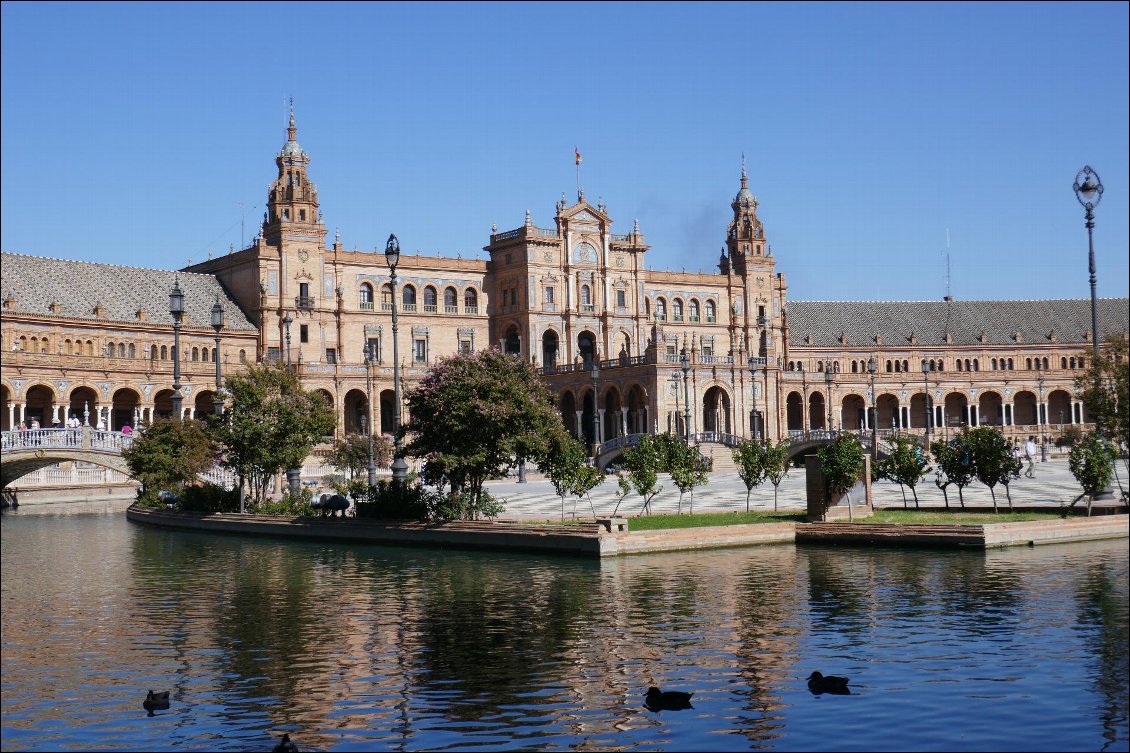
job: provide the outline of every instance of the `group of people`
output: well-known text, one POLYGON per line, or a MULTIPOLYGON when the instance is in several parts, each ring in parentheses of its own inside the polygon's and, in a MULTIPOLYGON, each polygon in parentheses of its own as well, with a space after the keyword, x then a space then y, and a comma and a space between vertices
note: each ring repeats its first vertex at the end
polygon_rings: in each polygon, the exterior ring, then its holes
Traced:
MULTIPOLYGON (((77 415, 73 415, 67 420, 66 425, 57 420, 54 423, 51 428, 59 429, 63 428, 72 429, 81 429, 83 425, 77 415)), ((30 424, 21 420, 19 424, 14 428, 19 431, 38 430, 42 428, 38 417, 31 417, 30 424)), ((145 427, 143 423, 139 422, 135 430, 128 422, 121 427, 121 433, 126 436, 130 436, 135 432, 143 432, 145 427)), ((104 431, 108 428, 105 421, 100 415, 94 428, 98 431, 104 431)))

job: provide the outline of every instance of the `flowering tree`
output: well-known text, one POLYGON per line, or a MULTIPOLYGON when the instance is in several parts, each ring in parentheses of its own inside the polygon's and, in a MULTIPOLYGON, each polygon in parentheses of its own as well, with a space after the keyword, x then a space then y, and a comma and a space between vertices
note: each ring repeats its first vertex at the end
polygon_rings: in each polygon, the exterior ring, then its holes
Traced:
POLYGON ((424 459, 424 477, 436 479, 445 478, 454 494, 470 494, 473 507, 481 501, 485 481, 503 476, 507 470, 527 459, 539 464, 554 445, 561 446, 565 429, 555 409, 552 395, 540 380, 532 365, 515 356, 491 350, 444 358, 425 375, 418 387, 408 392, 409 421, 400 429, 406 440, 404 455, 424 459))

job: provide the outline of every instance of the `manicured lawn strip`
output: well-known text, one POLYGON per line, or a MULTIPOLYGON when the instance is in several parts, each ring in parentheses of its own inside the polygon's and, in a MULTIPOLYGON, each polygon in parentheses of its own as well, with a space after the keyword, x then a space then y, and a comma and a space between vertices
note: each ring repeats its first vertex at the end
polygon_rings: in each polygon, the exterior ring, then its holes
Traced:
POLYGON ((722 512, 724 513, 684 514, 645 515, 629 518, 629 531, 737 525, 744 524, 778 523, 785 522, 803 522, 806 514, 799 512, 781 512, 776 514, 763 512, 722 512))
POLYGON ((1046 511, 1030 511, 1009 513, 1005 511, 995 514, 989 512, 985 513, 954 511, 920 510, 876 510, 874 516, 855 520, 859 524, 957 524, 984 524, 1023 521, 1060 519, 1061 515, 1059 511, 1050 509, 1046 511))

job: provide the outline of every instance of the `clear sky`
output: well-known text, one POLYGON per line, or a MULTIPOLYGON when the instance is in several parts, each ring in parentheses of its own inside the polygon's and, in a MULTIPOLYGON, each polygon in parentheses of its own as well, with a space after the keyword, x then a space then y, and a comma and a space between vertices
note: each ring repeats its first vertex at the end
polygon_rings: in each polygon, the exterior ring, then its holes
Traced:
POLYGON ((794 300, 937 300, 945 294, 947 228, 952 294, 959 299, 1089 297, 1084 213, 1071 190, 1077 170, 1090 163, 1106 186, 1095 229, 1100 297, 1128 295, 1128 142, 1128 3, 806 3, 390 4, 3 3, 2 7, 1 93, 2 249, 12 252, 161 268, 175 268, 240 245, 242 201, 248 242, 257 230, 285 134, 287 97, 294 97, 297 123, 330 234, 339 226, 345 246, 371 250, 395 232, 407 252, 481 258, 493 223, 502 231, 521 225, 527 208, 538 226, 551 227, 556 200, 576 196, 574 146, 582 152, 581 180, 588 200, 603 199, 621 234, 639 219, 651 268, 715 272, 744 155, 766 233, 794 300))

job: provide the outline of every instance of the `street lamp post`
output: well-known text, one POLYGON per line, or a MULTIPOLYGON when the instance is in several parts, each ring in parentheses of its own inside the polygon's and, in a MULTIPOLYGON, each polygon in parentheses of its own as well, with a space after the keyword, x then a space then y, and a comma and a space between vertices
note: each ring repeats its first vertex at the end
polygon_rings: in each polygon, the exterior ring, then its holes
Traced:
POLYGON ((684 398, 684 426, 685 442, 689 447, 691 440, 690 424, 691 418, 691 414, 689 394, 689 377, 691 369, 690 360, 685 346, 681 352, 680 361, 683 374, 684 398))
POLYGON ((832 392, 834 385, 834 374, 830 368, 830 364, 826 364, 824 375, 827 395, 826 395, 828 418, 828 424, 827 429, 829 433, 834 431, 833 421, 832 392))
POLYGON ((366 343, 364 350, 364 362, 366 366, 366 386, 367 392, 366 413, 362 417, 366 422, 367 426, 362 428, 366 431, 368 438, 368 484, 371 490, 376 484, 376 470, 372 424, 371 418, 372 410, 372 368, 375 358, 370 343, 366 343))
POLYGON ((768 396, 766 393, 766 412, 763 414, 758 411, 756 402, 757 392, 757 375, 759 368, 767 371, 767 361, 765 358, 749 357, 748 365, 751 375, 751 397, 753 401, 754 415, 755 415, 754 438, 760 440, 764 438, 765 430, 765 425, 768 409, 768 396))
POLYGON ((870 380, 871 406, 871 454, 873 466, 877 458, 877 397, 875 391, 875 376, 877 372, 877 363, 875 358, 872 356, 868 358, 867 367, 870 380))
POLYGON ((802 432, 807 433, 809 429, 809 411, 806 381, 806 375, 803 362, 798 362, 797 366, 799 371, 801 372, 802 380, 802 432))
POLYGON ((929 392, 929 384, 928 377, 931 370, 930 363, 924 359, 922 363, 922 370, 924 378, 925 392, 925 406, 926 412, 924 428, 925 430, 925 444, 927 451, 930 446, 930 430, 933 416, 932 405, 929 392))
POLYGON ((1037 422, 1040 434, 1041 458, 1041 462, 1047 462, 1047 448, 1045 440, 1045 433, 1044 429, 1047 415, 1043 397, 1044 393, 1045 381, 1043 374, 1041 373, 1037 375, 1037 384, 1040 400, 1037 406, 1037 422))
POLYGON ((179 280, 175 278, 174 285, 169 297, 169 309, 174 321, 173 393, 172 398, 174 416, 178 421, 183 417, 182 404, 183 400, 180 381, 180 359, 179 336, 184 309, 184 295, 179 286, 179 280))
POLYGON ((399 486, 404 484, 407 474, 407 464, 402 455, 403 442, 400 431, 401 419, 401 392, 398 350, 398 317, 396 300, 397 294, 396 268, 399 262, 400 254, 399 242, 394 234, 390 234, 386 244, 385 254, 386 262, 390 270, 390 280, 392 297, 391 320, 392 318, 394 398, 394 459, 391 466, 394 482, 399 486))
POLYGON ((1102 200, 1103 188, 1100 178, 1088 164, 1078 172, 1073 186, 1077 199, 1085 209, 1085 225, 1088 231, 1089 255, 1088 254, 1091 303, 1092 333, 1093 353, 1096 360, 1100 354, 1099 334, 1097 322, 1096 275, 1095 259, 1093 242, 1094 210, 1102 200))
POLYGON ((214 411, 217 416, 223 415, 223 394, 221 364, 221 332, 224 327, 224 313, 217 294, 215 302, 211 310, 211 324, 215 332, 215 348, 212 355, 216 365, 216 394, 214 400, 214 411))
POLYGON ((593 382, 593 408, 592 431, 593 435, 592 448, 592 455, 594 467, 596 464, 600 446, 599 394, 599 358, 594 346, 591 363, 591 375, 593 382))
POLYGON ((291 341, 290 326, 294 321, 289 311, 284 314, 283 322, 285 329, 286 357, 286 363, 288 367, 291 365, 291 341))

